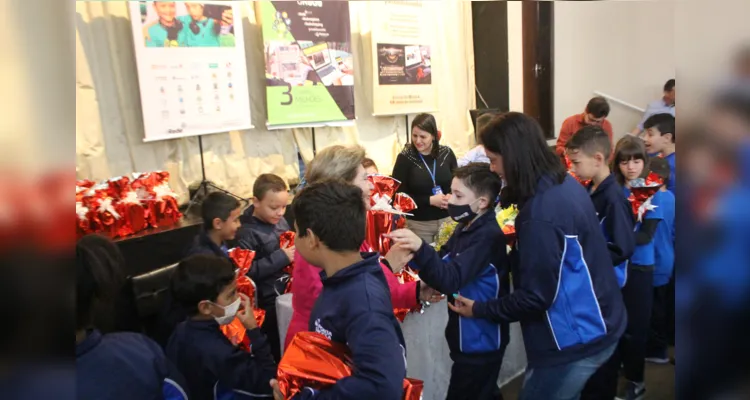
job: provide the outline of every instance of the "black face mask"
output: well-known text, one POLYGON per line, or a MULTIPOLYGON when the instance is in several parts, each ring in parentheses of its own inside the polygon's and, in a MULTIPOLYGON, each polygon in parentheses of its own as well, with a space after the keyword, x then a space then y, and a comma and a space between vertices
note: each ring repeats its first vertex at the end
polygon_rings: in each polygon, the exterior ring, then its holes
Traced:
MULTIPOLYGON (((453 220, 460 223, 468 222, 474 219, 478 214, 471 209, 471 204, 461 205, 455 205, 449 203, 447 209, 448 213, 453 220)), ((480 199, 478 199, 472 204, 476 203, 480 199)))

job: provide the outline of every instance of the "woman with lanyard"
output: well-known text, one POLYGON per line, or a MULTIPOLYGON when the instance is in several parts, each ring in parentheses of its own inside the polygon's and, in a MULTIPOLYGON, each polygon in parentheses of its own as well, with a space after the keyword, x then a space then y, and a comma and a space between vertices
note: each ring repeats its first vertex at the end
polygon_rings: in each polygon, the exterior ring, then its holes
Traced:
POLYGON ((511 112, 496 117, 482 132, 481 139, 493 169, 506 183, 502 196, 518 206, 519 213, 515 221, 517 239, 511 253, 511 273, 514 289, 510 295, 480 303, 456 293, 450 308, 464 317, 480 318, 499 323, 521 322, 528 364, 520 399, 570 400, 578 399, 587 381, 612 355, 626 327, 626 313, 607 247, 593 204, 585 188, 566 172, 555 153, 548 148, 541 127, 534 119, 523 114, 511 112))
POLYGON ((432 115, 423 113, 416 116, 411 125, 411 143, 407 144, 397 158, 393 170, 393 177, 402 183, 398 190, 412 197, 416 201, 418 208, 411 212, 413 216, 407 217, 407 227, 427 243, 432 243, 442 223, 449 220, 447 209, 453 175, 453 171, 457 168, 457 160, 452 150, 448 147, 439 145, 439 134, 436 121, 432 115))

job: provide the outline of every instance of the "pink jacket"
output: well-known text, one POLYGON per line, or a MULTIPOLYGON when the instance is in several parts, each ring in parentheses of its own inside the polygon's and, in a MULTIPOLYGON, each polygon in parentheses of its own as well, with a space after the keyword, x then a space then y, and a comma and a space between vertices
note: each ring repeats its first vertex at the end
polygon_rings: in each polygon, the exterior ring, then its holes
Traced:
MULTIPOLYGON (((308 330, 308 324, 312 309, 322 289, 322 284, 320 276, 321 269, 311 265, 298 253, 295 253, 292 286, 291 286, 293 313, 291 321, 287 331, 284 348, 287 347, 296 333, 308 330)), ((400 283, 389 267, 381 263, 390 290, 393 308, 414 308, 417 304, 417 281, 404 284, 400 283)), ((368 252, 372 250, 366 242, 361 247, 361 252, 368 252)))

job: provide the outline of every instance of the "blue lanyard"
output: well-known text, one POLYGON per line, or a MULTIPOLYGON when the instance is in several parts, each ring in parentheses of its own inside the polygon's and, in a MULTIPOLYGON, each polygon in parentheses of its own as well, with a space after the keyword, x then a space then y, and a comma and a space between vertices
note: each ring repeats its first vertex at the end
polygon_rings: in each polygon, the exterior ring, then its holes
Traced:
POLYGON ((436 187, 436 159, 433 160, 433 168, 431 171, 421 153, 419 155, 428 172, 430 175, 433 182, 433 187, 436 187))

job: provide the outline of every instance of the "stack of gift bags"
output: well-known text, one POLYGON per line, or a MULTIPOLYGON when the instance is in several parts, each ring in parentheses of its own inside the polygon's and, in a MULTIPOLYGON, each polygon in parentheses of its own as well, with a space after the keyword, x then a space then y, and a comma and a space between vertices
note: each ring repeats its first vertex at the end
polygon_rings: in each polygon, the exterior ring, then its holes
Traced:
POLYGON ((137 233, 150 227, 164 227, 176 224, 182 216, 179 210, 176 195, 169 186, 169 173, 161 171, 133 174, 132 179, 126 176, 113 178, 100 183, 87 180, 79 180, 76 184, 76 233, 78 237, 92 233, 102 234, 114 238, 123 237, 137 233))

